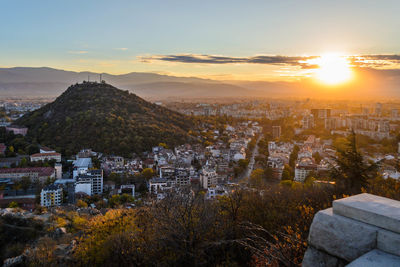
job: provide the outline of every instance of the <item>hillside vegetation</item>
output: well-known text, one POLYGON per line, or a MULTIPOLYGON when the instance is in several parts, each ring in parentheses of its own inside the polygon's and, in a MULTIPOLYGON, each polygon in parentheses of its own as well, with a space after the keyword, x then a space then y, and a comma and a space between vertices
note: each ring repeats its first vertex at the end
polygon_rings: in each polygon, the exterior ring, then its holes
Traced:
POLYGON ((71 86, 53 102, 20 118, 15 124, 29 127, 28 137, 34 142, 49 146, 67 154, 75 153, 82 148, 91 148, 97 151, 108 153, 116 153, 128 156, 131 152, 142 152, 161 142, 174 145, 188 141, 187 133, 192 123, 186 116, 146 101, 132 93, 120 90, 108 84, 102 83, 86 83, 71 86))

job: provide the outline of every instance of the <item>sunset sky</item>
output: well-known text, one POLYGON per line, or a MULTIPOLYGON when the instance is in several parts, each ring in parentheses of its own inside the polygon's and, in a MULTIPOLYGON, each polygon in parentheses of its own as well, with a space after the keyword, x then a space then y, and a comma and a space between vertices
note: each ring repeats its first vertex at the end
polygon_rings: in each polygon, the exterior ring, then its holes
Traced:
MULTIPOLYGON (((314 58, 323 55, 335 55, 333 64, 338 63, 342 79, 346 74, 337 58, 345 59, 346 68, 354 67, 381 69, 397 69, 400 61, 400 32, 400 4, 399 0, 387 1, 298 1, 166 1, 27 1, 5 1, 1 2, 0 31, 0 67, 29 66, 45 66, 68 70, 106 72, 116 74, 132 72, 153 72, 184 76, 195 76, 226 80, 292 80, 314 75, 321 62, 314 58)), ((332 70, 330 61, 326 64, 328 72, 332 70)), ((328 83, 329 78, 320 78, 328 83)))

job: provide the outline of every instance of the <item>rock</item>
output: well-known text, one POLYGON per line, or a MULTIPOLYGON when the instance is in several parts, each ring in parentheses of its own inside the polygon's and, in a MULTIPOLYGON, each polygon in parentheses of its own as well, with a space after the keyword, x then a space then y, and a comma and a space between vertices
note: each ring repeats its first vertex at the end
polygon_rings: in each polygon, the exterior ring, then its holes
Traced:
POLYGON ((337 267, 338 265, 338 259, 328 254, 318 250, 310 246, 307 250, 304 256, 302 264, 303 267, 337 267))
POLYGON ((89 212, 90 212, 91 215, 96 216, 94 215, 99 215, 100 213, 100 211, 99 210, 95 208, 91 208, 89 212))
POLYGON ((396 267, 400 266, 400 257, 387 253, 383 252, 379 250, 375 249, 363 255, 346 266, 349 267, 396 267))
POLYGON ((384 230, 380 230, 378 231, 377 242, 377 248, 385 252, 400 256, 400 234, 389 231, 384 230))
POLYGON ((75 249, 77 245, 77 241, 74 239, 70 242, 69 247, 69 252, 73 252, 75 249))
POLYGON ((54 238, 58 238, 66 234, 67 233, 66 228, 62 227, 58 227, 60 228, 56 228, 54 231, 52 235, 54 238))
POLYGON ((365 193, 338 200, 333 202, 333 213, 373 225, 378 227, 400 233, 400 201, 398 201, 365 193))
POLYGON ((378 228, 373 226, 344 217, 333 213, 332 208, 320 211, 314 217, 310 230, 309 239, 310 245, 329 254, 350 262, 371 250, 375 248, 376 244, 378 228))
POLYGON ((59 244, 58 246, 57 244, 54 254, 57 256, 62 256, 60 257, 67 255, 69 250, 69 244, 59 244))
POLYGON ((22 265, 25 259, 26 258, 22 255, 15 257, 4 260, 3 267, 7 267, 20 266, 22 265))

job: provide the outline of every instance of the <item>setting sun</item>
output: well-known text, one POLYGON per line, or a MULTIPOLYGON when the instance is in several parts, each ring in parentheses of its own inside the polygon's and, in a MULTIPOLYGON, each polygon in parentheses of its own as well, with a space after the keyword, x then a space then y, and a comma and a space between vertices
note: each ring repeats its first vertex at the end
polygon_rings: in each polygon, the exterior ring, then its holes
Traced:
POLYGON ((348 61, 345 57, 334 54, 328 54, 320 57, 316 59, 314 59, 312 63, 316 64, 320 67, 315 71, 316 78, 323 83, 330 85, 335 85, 343 83, 350 80, 352 75, 352 72, 348 61))

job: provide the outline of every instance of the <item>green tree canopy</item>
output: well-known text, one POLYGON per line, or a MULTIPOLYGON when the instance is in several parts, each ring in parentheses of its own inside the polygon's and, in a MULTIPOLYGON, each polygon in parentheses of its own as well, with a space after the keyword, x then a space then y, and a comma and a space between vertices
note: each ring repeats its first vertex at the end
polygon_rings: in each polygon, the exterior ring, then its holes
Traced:
POLYGON ((331 177, 336 180, 339 186, 343 187, 347 190, 351 192, 358 193, 364 188, 368 186, 368 180, 377 176, 377 172, 379 163, 373 163, 367 162, 357 148, 356 140, 356 136, 353 131, 352 134, 347 138, 348 142, 342 147, 337 148, 337 158, 335 158, 336 166, 331 167, 331 177))

